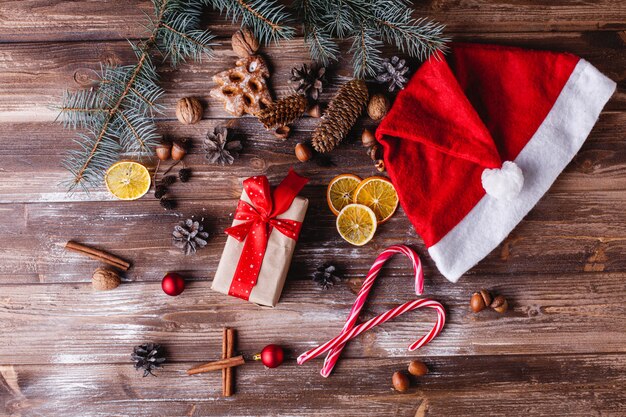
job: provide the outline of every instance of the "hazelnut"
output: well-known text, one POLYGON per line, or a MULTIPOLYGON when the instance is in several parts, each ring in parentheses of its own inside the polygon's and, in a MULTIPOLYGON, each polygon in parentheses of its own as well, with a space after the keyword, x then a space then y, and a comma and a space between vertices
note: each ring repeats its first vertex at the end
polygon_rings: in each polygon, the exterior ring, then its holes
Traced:
POLYGON ((288 138, 291 130, 289 126, 279 126, 274 132, 274 136, 280 139, 284 140, 288 138))
POLYGON ((189 97, 185 97, 180 99, 177 103, 176 110, 176 116, 181 123, 186 124, 194 124, 200 121, 203 115, 203 107, 201 102, 197 98, 189 97))
POLYGON ((500 295, 499 295, 494 298, 492 304, 491 302, 490 307, 494 310, 499 313, 504 313, 507 311, 508 307, 508 302, 504 296, 500 295))
POLYGON ((361 136, 362 144, 364 147, 368 147, 376 144, 377 142, 374 134, 371 130, 367 129, 364 129, 361 136))
POLYGON ((94 272, 92 276, 92 285, 95 290, 102 291, 111 290, 117 287, 121 284, 121 280, 118 274, 114 271, 109 269, 103 268, 97 268, 94 272))
POLYGON ((236 32, 231 38, 231 42, 232 48, 236 55, 241 58, 245 58, 256 53, 259 48, 259 42, 254 36, 252 32, 248 27, 244 27, 236 32))
POLYGON ((400 371, 395 371, 392 377, 392 382, 394 389, 398 391, 399 392, 405 392, 409 389, 410 383, 409 379, 406 374, 400 371))
POLYGON ((368 153, 371 159, 375 162, 381 158, 382 151, 380 147, 376 144, 374 144, 368 149, 368 153))
POLYGON ((408 367, 408 371, 411 375, 418 376, 422 376, 427 374, 428 373, 428 369, 426 365, 422 362, 417 360, 412 360, 414 361, 411 361, 408 367))
POLYGON ((377 121, 381 120, 387 113, 389 109, 390 105, 389 101, 385 95, 381 94, 375 94, 371 96, 371 97, 367 106, 367 111, 369 116, 372 120, 377 121))
POLYGON ((172 143, 160 143, 156 148, 156 155, 160 161, 165 161, 171 158, 172 143))
POLYGON ((322 114, 321 113, 321 108, 319 104, 315 104, 309 108, 307 112, 310 117, 316 118, 320 118, 322 114))
POLYGON ((173 144, 171 152, 171 156, 173 160, 179 161, 179 160, 183 159, 187 152, 186 147, 182 142, 176 141, 173 144))
POLYGON ((300 162, 304 162, 308 160, 312 157, 312 152, 311 148, 307 145, 302 143, 298 143, 295 147, 295 154, 297 158, 300 162))
POLYGON ((485 308, 490 305, 492 300, 491 296, 487 290, 481 288, 480 292, 476 292, 472 294, 470 301, 470 306, 473 312, 477 313, 481 311, 485 308))
POLYGON ((374 165, 376 169, 380 172, 385 172, 385 164, 383 159, 380 159, 376 161, 374 165))

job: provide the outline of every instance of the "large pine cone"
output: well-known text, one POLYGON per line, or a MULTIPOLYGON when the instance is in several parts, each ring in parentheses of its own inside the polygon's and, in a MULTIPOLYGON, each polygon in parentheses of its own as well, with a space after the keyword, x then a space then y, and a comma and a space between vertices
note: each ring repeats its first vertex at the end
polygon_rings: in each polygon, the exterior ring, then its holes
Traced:
POLYGON ((313 133, 312 144, 316 151, 323 153, 333 150, 349 132, 362 112, 368 100, 368 92, 367 87, 364 81, 355 79, 350 81, 344 85, 330 103, 324 116, 322 122, 313 133))
POLYGON ((266 108, 261 110, 257 115, 258 119, 262 122, 266 129, 271 129, 287 125, 291 123, 301 116, 306 111, 307 101, 304 95, 298 94, 293 94, 280 100, 274 102, 266 108))

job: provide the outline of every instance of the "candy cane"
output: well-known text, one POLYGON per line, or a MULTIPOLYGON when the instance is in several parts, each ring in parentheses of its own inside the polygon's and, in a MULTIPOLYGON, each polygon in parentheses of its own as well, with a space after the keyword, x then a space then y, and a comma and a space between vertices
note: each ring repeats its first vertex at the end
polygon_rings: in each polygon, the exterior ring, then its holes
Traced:
POLYGON ((329 351, 321 371, 321 376, 328 377, 332 371, 346 343, 353 338, 377 325, 385 322, 405 312, 424 307, 432 308, 437 311, 437 321, 434 327, 425 335, 409 346, 410 351, 416 350, 428 343, 440 333, 444 326, 446 317, 444 308, 439 302, 429 299, 418 299, 407 302, 356 326, 355 323, 376 278, 385 262, 398 252, 404 254, 412 261, 415 277, 415 290, 417 295, 422 295, 424 283, 423 272, 420 260, 413 250, 403 245, 396 245, 388 248, 379 255, 372 266, 362 286, 345 324, 339 335, 325 343, 300 355, 297 360, 298 364, 302 364, 309 360, 329 351))

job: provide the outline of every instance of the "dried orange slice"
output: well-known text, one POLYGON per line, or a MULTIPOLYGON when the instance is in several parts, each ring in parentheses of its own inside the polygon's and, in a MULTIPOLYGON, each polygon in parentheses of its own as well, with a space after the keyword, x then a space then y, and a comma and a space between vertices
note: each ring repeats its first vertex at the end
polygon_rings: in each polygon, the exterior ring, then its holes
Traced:
POLYGON ((332 212, 336 215, 347 205, 352 203, 354 198, 354 193, 356 189, 361 182, 361 178, 352 174, 341 174, 331 180, 327 188, 327 202, 332 212))
POLYGON ((150 174, 145 166, 137 162, 129 161, 122 161, 111 165, 107 171, 104 179, 108 190, 116 197, 123 200, 134 200, 139 198, 146 194, 150 188, 151 182, 150 174))
POLYGON ((389 179, 378 176, 365 178, 358 186, 355 192, 354 201, 356 203, 365 205, 374 211, 379 224, 385 222, 393 215, 397 208, 399 199, 395 188, 389 179))
POLYGON ((336 223, 337 230, 343 239, 356 246, 362 246, 371 240, 376 232, 377 222, 375 213, 369 207, 359 204, 349 204, 342 209, 337 218, 336 223))

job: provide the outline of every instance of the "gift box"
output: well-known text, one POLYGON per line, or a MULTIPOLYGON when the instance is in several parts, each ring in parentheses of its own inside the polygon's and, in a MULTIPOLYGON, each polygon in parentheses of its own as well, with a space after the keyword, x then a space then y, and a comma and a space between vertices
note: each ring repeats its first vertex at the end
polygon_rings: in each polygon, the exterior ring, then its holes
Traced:
POLYGON ((280 298, 304 217, 308 206, 308 199, 296 195, 309 180, 291 171, 276 188, 272 190, 266 176, 257 176, 246 179, 243 184, 243 191, 236 210, 232 226, 225 230, 228 236, 211 288, 216 291, 246 300, 261 305, 274 307, 280 298))

